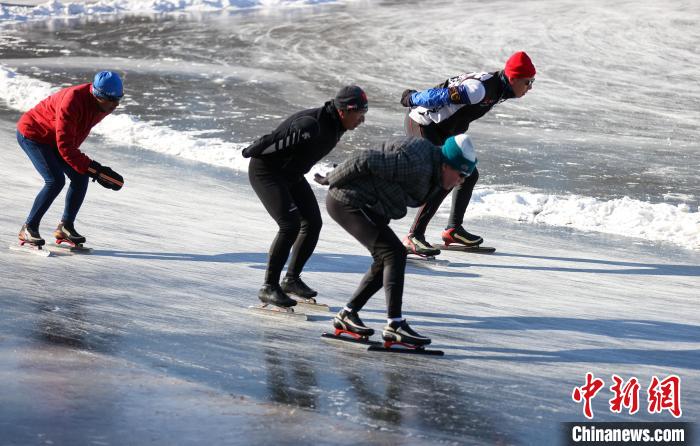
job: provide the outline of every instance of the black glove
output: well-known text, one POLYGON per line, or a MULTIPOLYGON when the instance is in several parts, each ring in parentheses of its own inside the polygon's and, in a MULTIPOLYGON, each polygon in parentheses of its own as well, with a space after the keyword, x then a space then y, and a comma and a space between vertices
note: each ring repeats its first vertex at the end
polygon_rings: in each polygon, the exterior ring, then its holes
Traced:
POLYGON ((329 182, 326 176, 320 175, 319 173, 315 173, 314 176, 314 181, 321 185, 326 186, 330 185, 329 184, 329 182))
POLYGON ((88 168, 87 175, 104 187, 116 191, 122 188, 124 181, 123 177, 108 167, 101 165, 95 161, 92 160, 88 168))
POLYGON ((400 103, 405 107, 412 107, 413 105, 411 102, 411 95, 416 92, 416 90, 406 89, 402 94, 401 100, 400 103))

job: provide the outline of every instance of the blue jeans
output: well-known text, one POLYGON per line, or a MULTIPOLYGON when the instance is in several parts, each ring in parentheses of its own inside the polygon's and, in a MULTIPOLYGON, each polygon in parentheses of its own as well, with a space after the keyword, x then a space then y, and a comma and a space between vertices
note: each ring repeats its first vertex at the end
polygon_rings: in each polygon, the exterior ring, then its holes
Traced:
POLYGON ((25 137, 17 130, 17 141, 27 155, 36 169, 43 178, 45 182, 44 186, 36 197, 26 223, 32 229, 38 230, 42 218, 65 185, 65 175, 71 180, 67 193, 62 221, 73 223, 86 195, 89 179, 87 175, 78 173, 63 160, 56 147, 37 143, 25 137))

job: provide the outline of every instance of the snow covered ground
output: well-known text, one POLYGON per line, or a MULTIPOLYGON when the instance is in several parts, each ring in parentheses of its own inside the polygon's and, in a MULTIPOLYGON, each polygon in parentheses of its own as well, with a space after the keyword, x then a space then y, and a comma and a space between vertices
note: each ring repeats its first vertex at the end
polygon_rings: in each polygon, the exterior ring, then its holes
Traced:
MULTIPOLYGON (((651 243, 629 244, 630 239, 486 219, 472 220, 469 225, 499 248, 495 256, 444 254, 449 266, 408 266, 404 309, 406 317, 420 331, 433 337, 435 347, 445 350, 445 358, 389 355, 323 342, 318 336, 330 327, 330 312, 299 323, 249 313, 262 279, 268 245, 276 230, 242 174, 138 149, 104 144, 100 137, 90 137, 83 150, 126 176, 126 187, 117 193, 92 185, 76 225, 96 249, 93 255, 43 258, 0 249, 0 383, 0 444, 523 444, 552 444, 559 440, 560 421, 584 421, 581 406, 570 399, 574 387, 583 385, 586 372, 592 372, 610 387, 612 373, 628 379, 635 375, 645 389, 653 375, 682 377, 682 421, 696 421, 700 403, 700 318, 697 312, 700 253, 651 243)), ((365 251, 324 214, 325 225, 318 248, 303 277, 320 292, 320 299, 337 310, 347 299, 371 261, 365 251)), ((12 120, 0 121, 1 152, 0 239, 12 243, 41 182, 15 141, 12 120)), ((668 413, 650 415, 643 409, 635 415, 611 414, 607 406, 610 390, 593 401, 595 421, 673 421, 668 413)), ((377 294, 364 313, 365 322, 379 329, 383 324, 384 298, 377 294)), ((62 210, 62 195, 45 217, 41 232, 48 237, 62 210)), ((393 224, 398 232, 404 231, 411 217, 393 224)), ((436 236, 443 221, 437 221, 430 235, 436 236)))

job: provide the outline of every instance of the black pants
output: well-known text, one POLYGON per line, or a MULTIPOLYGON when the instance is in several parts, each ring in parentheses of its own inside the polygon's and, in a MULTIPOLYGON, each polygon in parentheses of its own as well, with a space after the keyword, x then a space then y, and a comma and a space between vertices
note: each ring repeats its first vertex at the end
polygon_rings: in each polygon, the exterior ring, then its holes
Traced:
POLYGON ((277 170, 267 165, 264 160, 251 158, 248 174, 251 185, 267 210, 279 227, 277 234, 270 247, 268 263, 265 278, 265 284, 273 285, 279 283, 281 272, 289 256, 290 250, 292 254, 287 272, 288 276, 299 276, 304 266, 316 247, 322 225, 320 210, 315 196, 308 182, 302 177, 291 180, 285 177, 277 170))
MULTIPOLYGON (((473 191, 479 177, 479 173, 476 168, 470 176, 466 177, 464 183, 455 187, 452 197, 452 206, 448 221, 447 228, 457 227, 463 224, 464 216, 472 196, 473 191)), ((441 190, 441 192, 435 195, 419 208, 413 223, 410 229, 410 233, 420 236, 424 236, 429 223, 450 191, 448 190, 441 190)), ((405 118, 404 125, 405 131, 408 136, 422 137, 428 140, 437 146, 441 146, 450 135, 443 135, 436 126, 422 126, 411 119, 407 113, 405 118)))
POLYGON ((406 250, 402 243, 389 226, 390 219, 366 210, 356 208, 338 201, 328 194, 326 200, 326 204, 329 215, 364 246, 369 250, 373 258, 373 262, 347 306, 356 311, 360 311, 371 297, 384 286, 388 318, 401 318, 402 300, 406 262, 406 250))

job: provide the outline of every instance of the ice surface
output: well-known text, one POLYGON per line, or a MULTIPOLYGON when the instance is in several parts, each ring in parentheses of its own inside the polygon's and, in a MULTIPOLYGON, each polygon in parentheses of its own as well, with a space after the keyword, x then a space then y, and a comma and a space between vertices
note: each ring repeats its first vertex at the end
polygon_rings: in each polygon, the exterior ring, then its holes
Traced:
MULTIPOLYGON (((466 6, 445 1, 351 2, 289 10, 276 2, 247 2, 264 12, 238 13, 244 2, 178 2, 185 10, 196 3, 225 12, 169 14, 171 2, 149 2, 146 14, 113 14, 117 1, 78 6, 56 1, 34 10, 45 22, 30 19, 29 12, 0 7, 0 161, 0 239, 12 243, 42 182, 15 141, 14 126, 19 114, 60 86, 87 81, 97 67, 120 69, 127 75, 127 95, 117 114, 104 121, 82 147, 86 153, 124 175, 126 188, 116 193, 92 184, 76 225, 96 250, 90 256, 41 257, 0 249, 0 444, 218 444, 416 444, 534 445, 557 443, 561 421, 583 421, 582 408, 570 398, 589 370, 610 385, 611 375, 636 376, 645 388, 652 375, 682 377, 682 421, 696 422, 699 408, 700 318, 697 314, 700 254, 697 248, 699 103, 697 77, 700 10, 694 2, 562 2, 471 2, 466 6), (499 250, 490 256, 445 252, 450 265, 410 265, 407 271, 404 311, 411 324, 447 353, 443 359, 371 354, 352 346, 329 345, 318 337, 330 328, 330 315, 311 314, 307 322, 278 321, 248 312, 263 277, 267 250, 276 228, 251 190, 238 149, 299 108, 321 105, 342 83, 357 82, 368 91, 371 106, 366 124, 344 138, 320 171, 347 155, 401 133, 402 110, 396 101, 404 87, 423 88, 465 69, 498 69, 511 51, 527 49, 539 69, 535 87, 523 100, 506 102, 470 127, 480 158, 481 180, 466 220, 469 228, 499 250)), ((335 311, 346 302, 370 263, 368 253, 323 213, 325 223, 319 245, 303 277, 335 311)), ((674 421, 670 414, 611 414, 608 388, 594 401, 595 421, 674 421)), ((382 293, 372 298, 362 318, 377 330, 385 323, 382 293)), ((62 213, 61 195, 45 218, 40 231, 47 237, 62 213)), ((428 240, 436 241, 445 222, 442 212, 429 227, 428 240)), ((392 226, 402 236, 413 213, 392 226)))
MULTIPOLYGON (((499 250, 491 256, 444 253, 451 265, 432 268, 408 266, 404 313, 415 328, 431 336, 447 357, 433 358, 376 354, 320 341, 319 334, 330 329, 330 316, 311 315, 309 322, 280 321, 251 314, 245 307, 255 303, 274 227, 243 175, 130 147, 105 145, 99 136, 89 138, 83 150, 125 175, 125 189, 115 193, 92 184, 76 225, 95 249, 92 255, 42 258, 7 250, 0 252, 0 316, 0 402, 0 429, 7 445, 41 441, 56 444, 321 444, 546 444, 557 438, 560 421, 584 420, 580 406, 570 401, 572 388, 582 385, 587 370, 608 381, 613 373, 642 380, 675 373, 682 377, 684 421, 694 420, 700 405, 698 394, 700 321, 696 313, 699 254, 658 244, 629 245, 628 239, 548 229, 490 219, 470 220, 471 226, 499 250)), ((305 281, 320 291, 319 301, 338 309, 351 294, 370 262, 367 252, 324 214, 325 224, 318 248, 304 272, 305 281)), ((41 182, 15 141, 11 122, 1 122, 3 192, 0 196, 0 239, 12 241, 41 182)), ((610 415, 605 397, 593 402, 597 420, 669 421, 669 415, 610 415)), ((384 299, 380 292, 362 314, 368 324, 378 329, 384 324, 384 299)), ((41 231, 47 236, 61 213, 61 196, 44 219, 41 231)), ((444 221, 439 218, 428 234, 435 237, 444 221)), ((393 225, 399 233, 406 230, 409 218, 393 225)))

